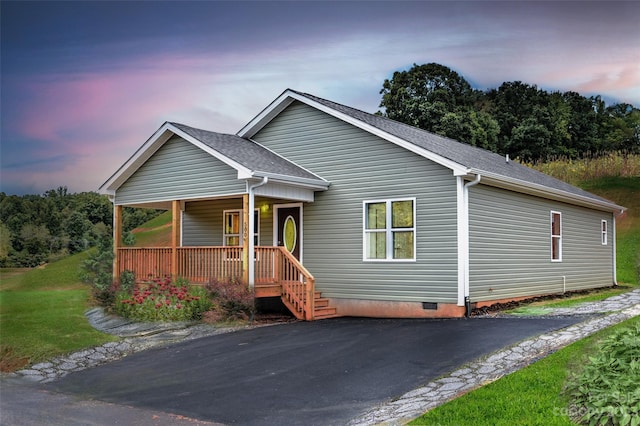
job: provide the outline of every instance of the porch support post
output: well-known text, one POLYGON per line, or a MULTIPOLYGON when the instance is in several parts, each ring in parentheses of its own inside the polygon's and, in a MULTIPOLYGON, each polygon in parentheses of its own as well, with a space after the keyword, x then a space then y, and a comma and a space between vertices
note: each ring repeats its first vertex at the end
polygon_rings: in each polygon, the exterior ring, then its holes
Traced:
POLYGON ((249 230, 250 222, 250 196, 248 193, 243 195, 243 217, 242 242, 243 246, 242 255, 242 266, 243 282, 247 284, 251 287, 253 287, 253 280, 250 274, 249 268, 250 262, 250 238, 251 238, 249 230))
POLYGON ((181 217, 180 200, 172 200, 172 251, 171 274, 174 281, 178 275, 178 250, 177 250, 180 245, 181 217))
POLYGON ((113 268, 113 279, 115 280, 119 279, 119 272, 120 268, 118 254, 118 250, 122 245, 122 206, 114 204, 113 217, 113 249, 114 253, 113 268))
POLYGON ((243 197, 244 229, 244 239, 243 252, 247 254, 243 258, 246 262, 246 270, 242 270, 245 273, 246 281, 251 289, 255 284, 255 231, 255 189, 268 183, 268 177, 263 177, 261 181, 253 185, 248 181, 246 182, 247 192, 243 197))

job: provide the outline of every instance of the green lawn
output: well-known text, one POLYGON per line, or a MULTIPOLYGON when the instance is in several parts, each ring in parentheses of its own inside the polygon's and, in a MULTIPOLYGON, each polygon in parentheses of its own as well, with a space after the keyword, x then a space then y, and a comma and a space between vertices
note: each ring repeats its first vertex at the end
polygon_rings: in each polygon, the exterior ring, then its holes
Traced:
POLYGON ((573 424, 568 415, 568 398, 563 392, 566 380, 571 372, 577 371, 596 347, 598 342, 614 331, 624 327, 640 325, 640 318, 637 317, 601 331, 585 339, 578 341, 555 353, 517 372, 462 396, 448 403, 434 409, 409 424, 414 425, 459 425, 490 426, 533 425, 548 426, 573 424))
POLYGON ((35 269, 5 278, 4 271, 0 271, 0 341, 0 371, 13 371, 21 368, 28 364, 37 363, 56 356, 115 340, 113 336, 101 333, 92 328, 84 316, 84 312, 89 306, 90 287, 81 283, 78 277, 78 269, 80 262, 88 257, 88 251, 61 260, 40 269, 35 269))

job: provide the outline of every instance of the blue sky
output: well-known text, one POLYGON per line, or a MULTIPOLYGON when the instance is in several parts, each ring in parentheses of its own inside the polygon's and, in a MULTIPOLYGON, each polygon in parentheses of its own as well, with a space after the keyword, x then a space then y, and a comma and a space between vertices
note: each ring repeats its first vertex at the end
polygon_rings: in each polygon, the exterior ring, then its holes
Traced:
POLYGON ((0 2, 1 27, 1 107, 0 190, 9 194, 40 193, 64 184, 73 192, 96 190, 164 121, 175 121, 214 131, 234 133, 287 88, 303 91, 370 112, 378 111, 382 82, 396 71, 408 69, 414 64, 437 62, 452 68, 478 89, 496 88, 504 81, 523 81, 548 90, 576 91, 584 95, 600 94, 609 102, 626 102, 640 107, 640 2, 538 2, 430 1, 286 2, 148 1, 126 2, 0 2))

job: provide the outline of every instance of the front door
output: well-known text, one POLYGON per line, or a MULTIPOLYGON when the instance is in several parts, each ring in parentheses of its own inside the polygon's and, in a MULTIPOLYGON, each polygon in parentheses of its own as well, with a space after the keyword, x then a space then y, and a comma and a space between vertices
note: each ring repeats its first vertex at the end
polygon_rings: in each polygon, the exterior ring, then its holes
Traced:
POLYGON ((285 206, 277 208, 277 246, 283 246, 299 260, 300 260, 302 239, 301 228, 301 206, 285 206))

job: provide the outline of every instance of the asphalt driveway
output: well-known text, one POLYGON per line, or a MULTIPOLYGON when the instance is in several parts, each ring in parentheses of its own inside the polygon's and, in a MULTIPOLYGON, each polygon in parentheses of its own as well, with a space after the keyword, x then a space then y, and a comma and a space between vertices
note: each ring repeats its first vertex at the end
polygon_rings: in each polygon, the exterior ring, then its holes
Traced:
POLYGON ((68 394, 87 400, 97 400, 144 409, 156 410, 211 422, 247 425, 341 425, 375 405, 392 399, 483 355, 535 335, 565 327, 578 322, 580 318, 543 318, 539 319, 493 318, 430 320, 337 318, 331 320, 285 324, 218 335, 142 352, 103 366, 70 374, 62 379, 43 386, 46 390, 68 394))

